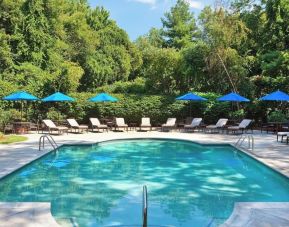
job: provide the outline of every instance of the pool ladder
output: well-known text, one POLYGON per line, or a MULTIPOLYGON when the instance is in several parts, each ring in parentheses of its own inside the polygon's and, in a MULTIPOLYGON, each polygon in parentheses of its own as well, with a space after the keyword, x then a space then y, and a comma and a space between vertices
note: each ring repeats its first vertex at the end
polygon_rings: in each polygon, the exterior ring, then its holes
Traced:
POLYGON ((143 218, 143 225, 141 226, 146 227, 147 227, 147 217, 148 211, 147 213, 148 209, 147 194, 147 188, 144 184, 143 189, 143 206, 142 210, 143 218))
POLYGON ((41 151, 41 149, 44 149, 45 142, 45 138, 53 148, 55 150, 59 148, 59 147, 51 135, 45 134, 46 135, 42 135, 39 140, 39 151, 41 151))
POLYGON ((255 151, 254 150, 254 139, 253 135, 246 134, 242 134, 234 145, 239 148, 243 147, 243 148, 245 147, 241 146, 245 143, 243 142, 246 142, 247 139, 247 147, 244 148, 246 148, 249 150, 255 151))

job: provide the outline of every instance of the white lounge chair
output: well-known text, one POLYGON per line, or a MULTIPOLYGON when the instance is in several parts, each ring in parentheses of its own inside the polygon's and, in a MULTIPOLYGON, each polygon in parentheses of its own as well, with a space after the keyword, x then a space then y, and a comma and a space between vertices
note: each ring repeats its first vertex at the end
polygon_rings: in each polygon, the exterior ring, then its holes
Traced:
POLYGON ((56 131, 59 133, 57 134, 61 134, 65 132, 68 133, 68 128, 66 127, 60 126, 56 126, 53 121, 49 120, 50 119, 46 119, 44 120, 43 121, 43 122, 45 126, 48 130, 49 134, 53 134, 54 131, 56 131))
POLYGON ((191 122, 191 124, 185 125, 184 128, 185 131, 190 131, 190 130, 194 131, 195 129, 199 127, 202 121, 202 118, 193 118, 191 122))
POLYGON ((287 141, 288 143, 289 133, 289 132, 278 132, 277 135, 277 143, 279 141, 279 137, 281 137, 281 142, 283 142, 285 136, 286 139, 287 137, 287 141))
POLYGON ((223 128, 225 128, 223 127, 227 124, 228 120, 229 119, 225 119, 221 118, 222 119, 219 119, 217 123, 215 124, 217 125, 210 125, 206 126, 206 130, 209 131, 214 132, 212 131, 217 131, 223 128))
POLYGON ((127 132, 128 130, 128 125, 125 123, 124 118, 115 118, 115 130, 124 129, 125 131, 125 128, 127 132))
POLYGON ((67 121, 71 129, 74 129, 76 133, 77 131, 80 132, 87 131, 88 133, 88 126, 86 125, 79 125, 77 121, 74 119, 67 119, 67 121))
POLYGON ((164 131, 170 131, 168 130, 176 128, 176 118, 168 118, 166 123, 164 124, 162 124, 162 126, 161 130, 164 131))
MULTIPOLYGON (((227 128, 229 133, 230 130, 232 133, 240 131, 243 133, 246 129, 247 130, 250 125, 252 121, 251 119, 243 119, 238 126, 231 126, 227 128)), ((253 130, 252 131, 253 133, 253 130)))
POLYGON ((91 127, 91 130, 94 131, 95 127, 98 131, 99 133, 100 129, 108 131, 108 126, 100 123, 99 119, 97 118, 89 118, 91 127))
POLYGON ((141 131, 144 127, 145 130, 145 128, 149 128, 151 132, 152 128, 150 121, 150 118, 142 118, 141 121, 140 129, 141 131))

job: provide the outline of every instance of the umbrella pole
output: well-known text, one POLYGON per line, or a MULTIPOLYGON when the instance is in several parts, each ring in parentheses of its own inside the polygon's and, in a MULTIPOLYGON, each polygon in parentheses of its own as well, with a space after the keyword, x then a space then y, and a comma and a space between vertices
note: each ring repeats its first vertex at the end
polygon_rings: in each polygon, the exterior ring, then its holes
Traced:
POLYGON ((21 122, 23 118, 23 101, 21 99, 21 122))
POLYGON ((29 105, 28 107, 28 101, 26 101, 26 121, 28 121, 28 109, 29 105))
POLYGON ((60 126, 60 105, 58 103, 58 123, 60 126))
POLYGON ((192 117, 191 104, 191 100, 190 103, 190 117, 192 117))

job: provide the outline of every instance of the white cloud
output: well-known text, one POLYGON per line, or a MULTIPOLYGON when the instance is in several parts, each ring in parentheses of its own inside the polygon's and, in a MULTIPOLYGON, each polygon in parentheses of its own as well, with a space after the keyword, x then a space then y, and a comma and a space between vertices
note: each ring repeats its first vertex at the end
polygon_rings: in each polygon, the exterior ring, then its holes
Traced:
MULTIPOLYGON (((129 0, 127 1, 138 2, 144 4, 150 5, 153 8, 157 7, 155 6, 161 4, 166 4, 170 3, 171 4, 177 0, 129 0)), ((189 4, 190 8, 197 9, 203 9, 204 6, 203 5, 201 1, 195 0, 184 0, 189 4)))
POLYGON ((141 3, 150 5, 154 6, 156 4, 156 0, 131 0, 129 1, 133 1, 141 3))
POLYGON ((189 4, 191 8, 198 9, 202 9, 203 8, 203 4, 199 1, 190 0, 186 0, 189 4))

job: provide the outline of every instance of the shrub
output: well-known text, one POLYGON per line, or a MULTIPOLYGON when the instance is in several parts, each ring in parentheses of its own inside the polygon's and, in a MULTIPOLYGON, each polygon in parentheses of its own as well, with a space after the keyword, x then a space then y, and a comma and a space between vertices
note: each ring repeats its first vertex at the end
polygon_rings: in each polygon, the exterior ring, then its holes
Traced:
POLYGON ((244 109, 239 109, 241 110, 238 110, 230 112, 229 116, 231 119, 238 120, 244 119, 245 115, 245 113, 244 109))
POLYGON ((122 81, 118 81, 111 85, 102 86, 102 87, 96 89, 97 92, 119 93, 123 93, 140 94, 144 94, 147 92, 146 85, 146 79, 144 78, 139 77, 131 81, 124 82, 122 81))
POLYGON ((176 96, 155 95, 133 94, 117 94, 109 93, 120 100, 118 102, 110 103, 93 103, 88 101, 88 99, 96 95, 92 93, 71 93, 70 95, 76 98, 77 102, 65 103, 59 103, 59 108, 66 116, 76 118, 81 123, 88 123, 88 119, 91 117, 105 118, 120 117, 124 117, 128 123, 133 122, 139 123, 142 117, 150 117, 153 124, 164 123, 168 117, 175 117, 179 119, 182 119, 190 115, 190 104, 191 106, 191 112, 193 117, 205 117, 205 120, 209 123, 215 122, 218 118, 228 116, 230 106, 228 104, 215 101, 217 94, 209 94, 211 100, 207 102, 197 102, 175 101, 176 96))
POLYGON ((268 121, 271 122, 280 122, 284 123, 287 122, 287 119, 285 114, 280 111, 276 110, 278 111, 275 111, 271 112, 268 116, 268 121))
POLYGON ((15 120, 17 120, 21 118, 21 113, 18 111, 14 109, 6 110, 0 109, 0 127, 1 131, 4 131, 5 126, 15 120))
POLYGON ((51 108, 47 113, 46 117, 49 119, 53 121, 61 121, 65 120, 66 116, 66 115, 63 114, 59 111, 54 108, 51 108))

